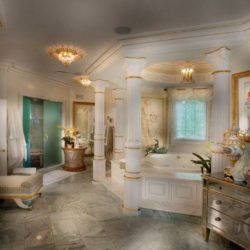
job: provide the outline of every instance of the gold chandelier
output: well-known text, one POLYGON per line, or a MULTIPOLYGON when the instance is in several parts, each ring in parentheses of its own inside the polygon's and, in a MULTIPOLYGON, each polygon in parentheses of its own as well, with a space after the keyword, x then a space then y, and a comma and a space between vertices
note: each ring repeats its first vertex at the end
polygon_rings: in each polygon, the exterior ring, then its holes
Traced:
POLYGON ((48 48, 47 51, 50 56, 58 60, 62 63, 67 67, 68 66, 73 62, 77 60, 82 59, 85 55, 84 51, 79 48, 73 46, 67 45, 56 45, 48 48))
POLYGON ((74 77, 74 80, 78 81, 83 87, 89 87, 91 83, 91 80, 90 80, 88 75, 82 75, 74 77))
POLYGON ((194 82, 192 76, 192 75, 194 71, 192 65, 186 65, 182 68, 181 72, 182 76, 182 82, 185 83, 190 83, 194 82))

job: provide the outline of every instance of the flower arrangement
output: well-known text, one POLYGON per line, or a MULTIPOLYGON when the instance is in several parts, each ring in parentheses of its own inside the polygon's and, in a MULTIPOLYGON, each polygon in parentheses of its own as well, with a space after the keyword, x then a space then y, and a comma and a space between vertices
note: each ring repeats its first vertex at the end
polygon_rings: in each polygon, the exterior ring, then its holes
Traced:
POLYGON ((71 145, 71 147, 74 147, 75 140, 79 137, 79 131, 78 131, 74 128, 68 128, 60 126, 58 126, 58 128, 63 129, 64 135, 62 138, 62 141, 63 139, 65 143, 65 147, 68 147, 66 146, 71 145))

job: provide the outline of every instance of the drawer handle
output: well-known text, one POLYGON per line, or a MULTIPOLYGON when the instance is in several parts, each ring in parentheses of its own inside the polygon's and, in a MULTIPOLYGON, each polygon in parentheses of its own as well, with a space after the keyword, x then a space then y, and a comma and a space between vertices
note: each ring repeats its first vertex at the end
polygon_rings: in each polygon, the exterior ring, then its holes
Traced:
POLYGON ((217 200, 215 201, 216 205, 221 205, 222 203, 222 201, 221 200, 217 200))
POLYGON ((216 221, 221 221, 221 218, 220 217, 216 217, 215 220, 216 221))

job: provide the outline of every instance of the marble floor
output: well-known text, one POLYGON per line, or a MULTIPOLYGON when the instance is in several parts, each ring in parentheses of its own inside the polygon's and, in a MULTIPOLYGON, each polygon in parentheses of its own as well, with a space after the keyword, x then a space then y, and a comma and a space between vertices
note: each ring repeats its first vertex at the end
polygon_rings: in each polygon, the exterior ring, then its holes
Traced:
POLYGON ((43 250, 56 249, 74 249, 107 250, 115 249, 128 250, 191 250, 214 249, 220 250, 227 249, 241 249, 212 232, 208 243, 203 241, 199 219, 195 219, 191 217, 174 215, 146 210, 142 210, 142 215, 138 217, 131 217, 123 215, 121 209, 121 201, 114 196, 103 186, 92 182, 92 172, 90 167, 87 171, 72 176, 57 183, 45 186, 42 197, 34 201, 32 212, 17 208, 13 202, 0 202, 0 250, 39 249, 43 250))

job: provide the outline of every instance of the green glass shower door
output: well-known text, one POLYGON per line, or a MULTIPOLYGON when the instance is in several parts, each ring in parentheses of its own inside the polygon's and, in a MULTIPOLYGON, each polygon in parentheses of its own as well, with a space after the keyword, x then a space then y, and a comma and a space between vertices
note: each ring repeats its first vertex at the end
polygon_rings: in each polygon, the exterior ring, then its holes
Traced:
POLYGON ((30 124, 31 106, 31 99, 28 97, 23 97, 23 130, 26 143, 27 157, 27 159, 23 161, 23 166, 26 167, 30 167, 31 164, 30 159, 30 145, 31 147, 30 138, 30 124))
POLYGON ((62 163, 61 137, 61 130, 57 127, 62 124, 62 104, 63 103, 44 100, 44 104, 43 108, 44 112, 43 114, 44 128, 44 167, 47 167, 60 164, 62 163))

